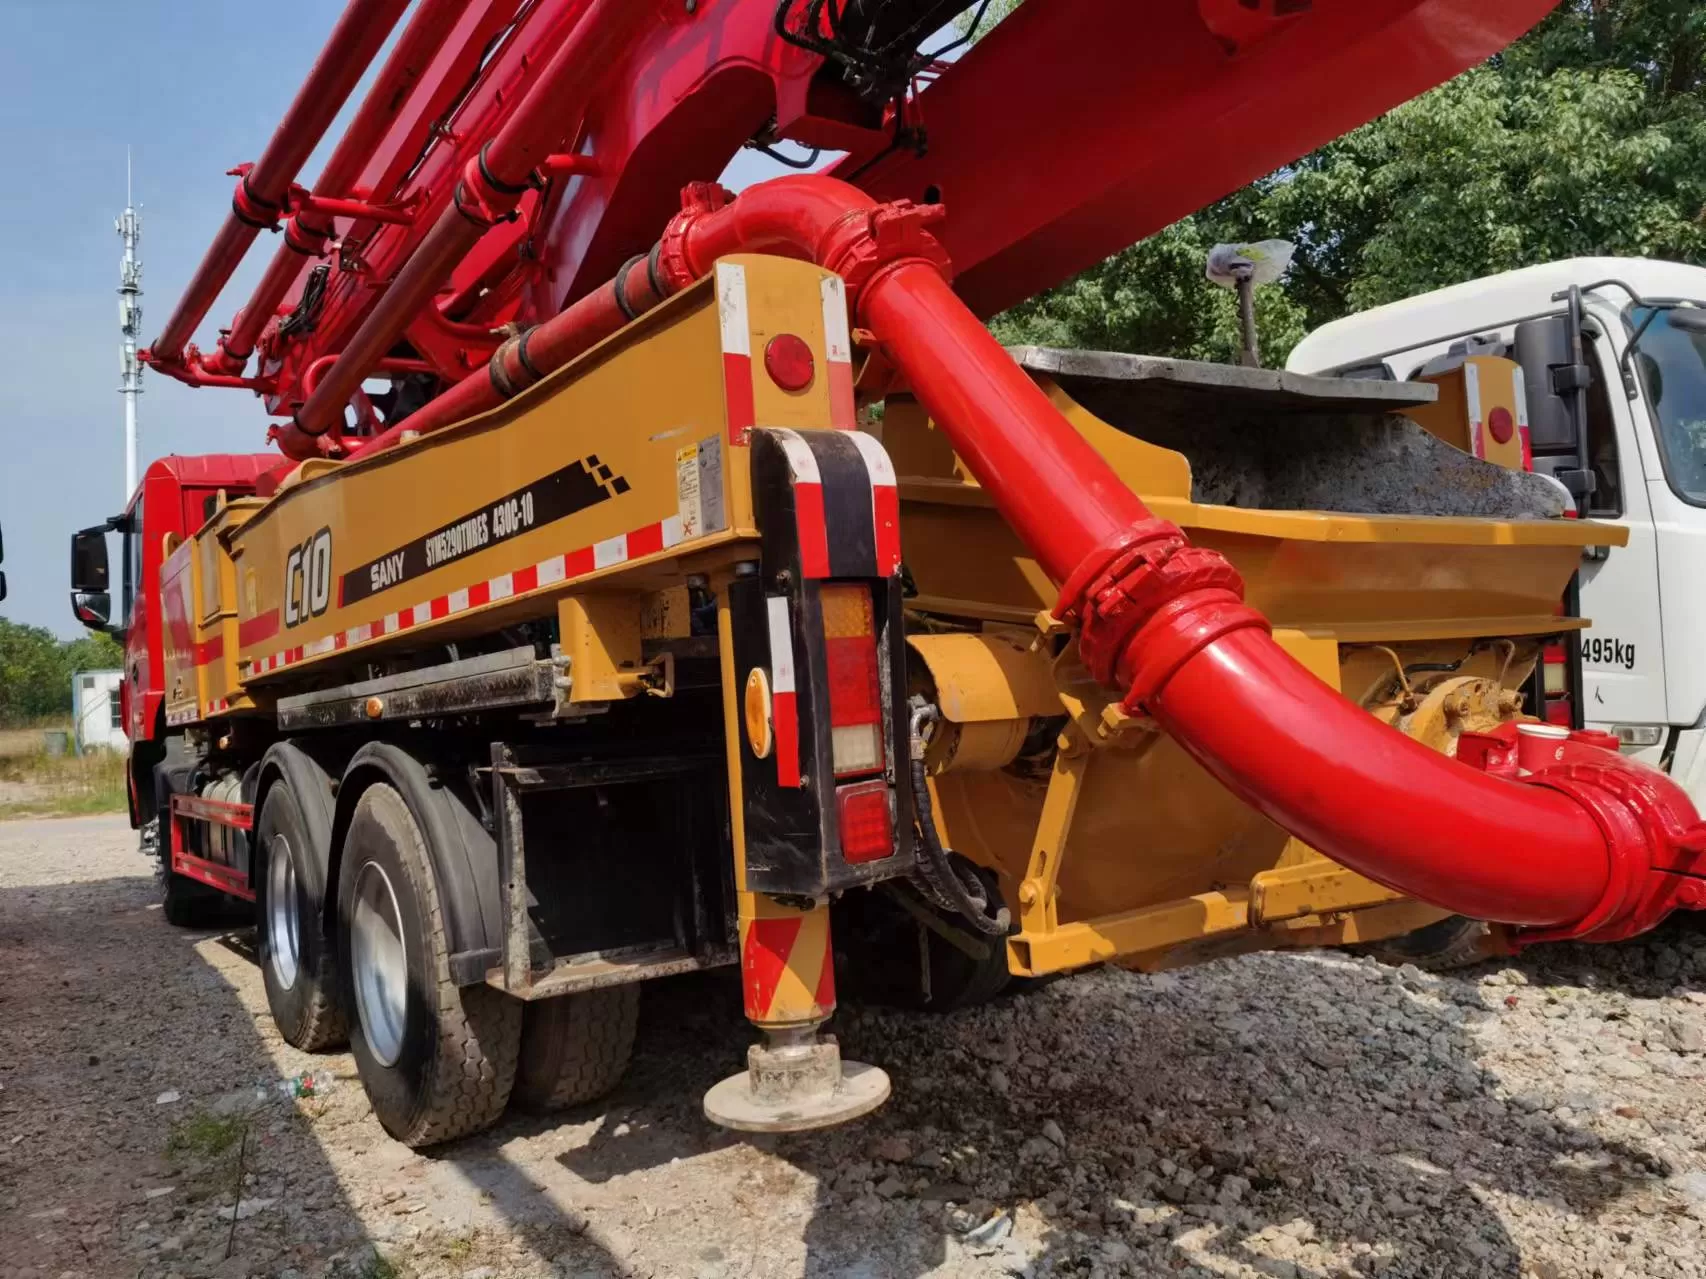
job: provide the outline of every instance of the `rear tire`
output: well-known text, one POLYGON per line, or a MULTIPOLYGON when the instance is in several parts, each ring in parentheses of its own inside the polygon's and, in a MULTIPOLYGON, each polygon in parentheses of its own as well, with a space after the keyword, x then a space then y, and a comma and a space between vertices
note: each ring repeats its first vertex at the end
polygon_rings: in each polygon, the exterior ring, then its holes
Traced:
POLYGON ((457 987, 450 977, 443 913, 422 830, 396 788, 378 782, 363 793, 351 817, 340 866, 338 890, 338 973, 349 1022, 350 1046, 363 1086, 381 1124, 394 1138, 416 1149, 451 1140, 487 1127, 501 1116, 515 1080, 523 1012, 521 1003, 488 986, 457 987))
POLYGON ((319 876, 313 871, 311 840, 299 798, 286 780, 277 781, 268 792, 255 829, 257 950, 269 1006, 280 1035, 294 1047, 313 1052, 340 1045, 347 1037, 347 1021, 339 998, 333 947, 325 934, 323 894, 313 887, 319 876))
POLYGON ((1447 972, 1471 966, 1489 957, 1484 945, 1489 933, 1489 926, 1481 921, 1454 915, 1406 934, 1353 947, 1356 953, 1368 955, 1393 966, 1412 965, 1427 972, 1447 972))
POLYGON ((524 1014, 519 1066, 511 1099, 521 1108, 534 1111, 552 1111, 591 1101, 606 1094, 619 1083, 631 1059, 641 994, 638 984, 595 989, 528 1004, 524 1014))
MULTIPOLYGON (((851 997, 872 1003, 926 1012, 949 1012, 981 1005, 1003 994, 1012 984, 1004 938, 978 934, 956 915, 923 905, 938 921, 961 938, 966 950, 929 928, 879 889, 861 894, 848 894, 840 904, 834 932, 850 961, 840 970, 848 973, 846 987, 851 997), (983 951, 980 958, 967 953, 967 949, 983 951)), ((999 900, 993 876, 980 871, 993 900, 999 900)))

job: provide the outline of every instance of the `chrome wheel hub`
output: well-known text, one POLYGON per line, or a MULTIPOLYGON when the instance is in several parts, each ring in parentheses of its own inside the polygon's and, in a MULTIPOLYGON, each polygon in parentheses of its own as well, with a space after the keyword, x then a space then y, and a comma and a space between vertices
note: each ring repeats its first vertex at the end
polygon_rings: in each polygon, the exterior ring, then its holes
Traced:
POLYGON ((403 1044, 407 995, 407 966, 399 911, 391 882, 382 867, 369 861, 358 871, 351 931, 351 959, 358 1016, 369 1049, 382 1066, 395 1065, 403 1044))
POLYGON ((293 987, 298 975, 300 959, 300 917, 297 899, 297 886, 293 860, 287 840, 280 834, 275 836, 268 851, 266 924, 270 965, 275 979, 280 987, 287 990, 293 987))

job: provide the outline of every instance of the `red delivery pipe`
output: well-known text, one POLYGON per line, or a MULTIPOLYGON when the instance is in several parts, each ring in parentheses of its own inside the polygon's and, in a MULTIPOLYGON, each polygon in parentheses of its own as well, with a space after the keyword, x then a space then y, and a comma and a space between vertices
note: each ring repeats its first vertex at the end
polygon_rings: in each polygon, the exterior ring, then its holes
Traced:
MULTIPOLYGON (((418 80, 471 0, 422 0, 370 87, 353 119, 317 178, 314 191, 317 196, 334 197, 348 194, 371 158, 375 143, 383 136, 406 100, 406 91, 418 80)), ((296 213, 285 222, 282 242, 260 283, 206 364, 213 372, 241 374, 262 331, 273 318, 301 271, 303 259, 321 254, 333 225, 330 217, 316 211, 296 213)))
POLYGON ((181 364, 184 348, 260 231, 274 226, 289 187, 408 6, 408 0, 350 0, 309 74, 257 162, 239 177, 231 211, 166 325, 147 355, 156 364, 181 364))
MULTIPOLYGON (((662 294, 677 291, 730 251, 771 250, 811 258, 844 276, 856 320, 871 331, 997 507, 1063 591, 1057 613, 1078 622, 1080 653, 1098 677, 1127 690, 1126 706, 1150 714, 1213 775, 1259 811, 1335 860, 1400 891, 1468 915, 1578 936, 1617 937, 1648 927, 1672 907, 1706 902, 1702 881, 1671 873, 1684 854, 1697 857, 1703 829, 1683 792, 1659 773, 1594 749, 1520 782, 1487 774, 1437 753, 1368 715, 1315 678, 1273 641, 1265 618, 1242 602, 1242 582, 1222 555, 1190 545, 1176 526, 1156 518, 1070 425, 949 288, 943 254, 925 229, 941 212, 901 203, 882 206, 835 179, 806 175, 762 183, 731 204, 715 188, 689 188, 687 205, 646 263, 662 294)), ((530 360, 534 377, 547 374, 609 327, 615 285, 532 331, 555 340, 552 360, 530 360)), ((474 375, 452 392, 479 407, 503 398, 496 376, 474 375)), ((414 425, 430 408, 394 428, 370 448, 414 425)))
POLYGON ((342 421, 343 408, 368 372, 392 348, 408 324, 431 300, 453 268, 494 223, 518 207, 533 171, 575 129, 603 78, 625 44, 656 15, 653 6, 626 0, 592 0, 565 41, 559 46, 504 126, 466 166, 454 199, 369 312, 339 358, 290 423, 276 434, 280 446, 290 457, 303 458, 320 455, 330 442, 321 438, 342 421))
POLYGON ((468 376, 379 435, 362 441, 348 454, 352 459, 390 447, 403 433, 426 434, 491 409, 616 332, 667 296, 656 276, 656 254, 630 261, 610 283, 594 290, 552 318, 503 343, 493 354, 486 370, 468 376))
MULTIPOLYGON (((1685 794, 1666 778, 1606 752, 1604 762, 1549 770, 1527 785, 1475 772, 1381 723, 1320 682, 1274 642, 1261 615, 1242 603, 1242 583, 1220 554, 1190 546, 1179 529, 1154 517, 1044 397, 927 262, 902 262, 875 277, 860 296, 858 321, 871 330, 987 493, 1054 579, 1066 582, 1057 612, 1080 621, 1080 651, 1098 677, 1127 689, 1126 707, 1149 713, 1212 774, 1247 803, 1336 861, 1413 896, 1471 916, 1578 935, 1621 936, 1656 923, 1652 892, 1684 887, 1667 869, 1698 819, 1685 794)), ((1698 895, 1670 899, 1694 905, 1698 895)))
POLYGON ((1422 746, 1331 691, 1258 629, 1244 629, 1227 635, 1187 660, 1148 704, 1153 714, 1202 766, 1246 802, 1316 848, 1363 851, 1354 868, 1423 900, 1444 903, 1471 917, 1546 927, 1585 918, 1604 894, 1610 871, 1606 842, 1590 812, 1562 793, 1488 776, 1422 746))

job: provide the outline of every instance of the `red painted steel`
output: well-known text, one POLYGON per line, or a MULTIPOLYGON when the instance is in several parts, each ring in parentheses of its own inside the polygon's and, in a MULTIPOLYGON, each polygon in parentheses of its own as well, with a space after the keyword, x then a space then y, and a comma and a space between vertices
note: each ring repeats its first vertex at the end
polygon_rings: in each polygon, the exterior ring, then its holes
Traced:
POLYGON ((163 366, 182 363, 187 343, 262 228, 275 224, 287 190, 407 7, 409 0, 351 0, 259 161, 241 172, 230 213, 160 336, 150 348, 150 360, 163 366))
MULTIPOLYGON (((360 251, 332 277, 315 326, 268 351, 274 409, 302 404, 280 441, 293 458, 357 444, 328 438, 363 378, 406 341, 451 389, 358 449, 384 448, 402 431, 447 427, 569 361, 736 250, 806 257, 844 276, 855 322, 871 332, 1045 571, 1064 585, 1057 612, 1077 625, 1083 659, 1138 712, 1152 716, 1237 795, 1340 862, 1454 910, 1560 933, 1609 938, 1647 927, 1675 904, 1699 905, 1703 842, 1693 809, 1668 779, 1575 740, 1571 760, 1528 777, 1445 759, 1379 723, 1319 682, 1274 643, 1229 564, 1149 513, 977 321, 1488 56, 1544 15, 1551 0, 1317 0, 1309 7, 1237 0, 1034 0, 904 104, 903 120, 928 131, 928 148, 897 147, 813 56, 775 39, 773 0, 719 0, 687 7, 671 0, 539 0, 504 30, 481 20, 459 26, 353 189, 322 193, 422 211, 413 225, 364 224, 360 251), (834 138, 851 152, 838 170, 864 189, 828 178, 778 178, 734 200, 701 180, 772 123, 783 138, 834 138), (685 202, 648 258, 636 259, 684 186, 685 202), (491 57, 469 59, 476 27, 491 57), (1131 49, 1146 51, 1143 74, 1131 74, 1131 49)), ((206 308, 201 276, 184 306, 206 308)))
MULTIPOLYGON (((774 37, 775 0, 636 0, 624 6, 623 37, 578 58, 573 111, 531 92, 595 7, 591 0, 465 0, 454 23, 446 0, 426 4, 400 40, 397 60, 417 26, 448 28, 436 56, 413 60, 414 76, 387 102, 386 129, 360 112, 335 157, 370 157, 353 181, 354 159, 328 166, 315 191, 420 211, 413 226, 350 222, 315 322, 275 341, 268 328, 294 278, 299 295, 310 260, 286 249, 204 372, 231 376, 252 344, 262 353, 268 411, 286 415, 303 405, 302 371, 322 357, 396 331, 451 384, 484 365, 503 339, 494 329, 542 322, 598 288, 671 212, 681 185, 710 175, 773 121, 781 137, 851 148, 839 170, 881 200, 941 193, 955 215, 939 232, 960 273, 959 291, 981 315, 1023 297, 1493 53, 1543 15, 1552 0, 1485 6, 1470 0, 1316 0, 1309 6, 1246 5, 1240 0, 1053 0, 1024 6, 955 62, 921 78, 905 117, 929 133, 925 152, 892 147, 889 135, 815 57, 774 37), (529 162, 544 186, 520 197, 518 222, 501 222, 461 247, 431 238, 465 169, 488 140, 506 161, 529 162), (417 305, 386 301, 425 246, 431 256, 408 276, 417 305), (566 133, 547 150, 530 136, 548 120, 566 133), (1149 51, 1143 75, 1130 74, 1130 49, 1149 51), (377 330, 367 325, 377 302, 389 308, 377 330), (496 142, 519 119, 504 149, 496 142)), ((341 406, 319 402, 308 420, 312 429, 334 429, 341 406)), ((299 248, 323 244, 291 222, 299 248)), ((309 443, 285 430, 298 453, 309 443)))
POLYGON ((241 374, 263 330, 275 319, 281 303, 301 274, 304 260, 322 253, 335 225, 329 202, 350 193, 373 149, 390 126, 406 96, 467 6, 470 0, 424 0, 405 27, 344 134, 318 176, 314 194, 318 203, 305 208, 301 198, 292 198, 292 214, 283 226, 283 241, 254 293, 206 363, 213 372, 241 374))
POLYGON ((509 217, 520 205, 536 166, 552 153, 580 121, 600 83, 599 71, 650 16, 645 7, 628 0, 593 0, 504 125, 464 168, 455 198, 384 293, 290 425, 277 434, 277 443, 288 455, 302 459, 327 451, 335 440, 326 438, 342 417, 345 405, 377 362, 388 353, 416 313, 429 304, 453 268, 494 224, 509 217))
POLYGON ((248 831, 253 827, 253 810, 251 805, 210 800, 194 795, 173 795, 169 807, 169 836, 172 868, 177 874, 246 900, 254 902, 256 895, 248 876, 230 866, 202 858, 185 850, 181 822, 191 820, 248 831))
POLYGON ((919 198, 933 186, 954 214, 939 233, 957 268, 956 290, 984 317, 1035 294, 1485 59, 1518 37, 1554 7, 1555 0, 1322 0, 1232 51, 1205 22, 1230 6, 1215 0, 1109 4, 1102 0, 1050 0, 1024 4, 972 48, 918 100, 930 144, 922 158, 904 149, 871 164, 873 148, 856 151, 833 172, 842 177, 869 163, 858 184, 880 199, 919 198))

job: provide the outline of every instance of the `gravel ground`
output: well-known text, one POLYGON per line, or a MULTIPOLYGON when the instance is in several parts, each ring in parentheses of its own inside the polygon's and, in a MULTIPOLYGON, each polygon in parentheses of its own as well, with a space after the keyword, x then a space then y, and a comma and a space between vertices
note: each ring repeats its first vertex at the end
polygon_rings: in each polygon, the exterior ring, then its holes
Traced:
POLYGON ((895 1078, 895 1099, 863 1124, 809 1137, 738 1141, 699 1117, 701 1091, 737 1064, 747 1038, 735 984, 721 976, 659 984, 648 992, 635 1068, 614 1098, 556 1121, 512 1117, 490 1134, 421 1156, 389 1142, 370 1115, 346 1055, 306 1057, 274 1035, 246 935, 212 936, 169 929, 122 818, 0 823, 0 1276, 520 1279, 546 1276, 847 1277, 1058 1275, 1580 1277, 1706 1276, 1706 935, 1676 927, 1619 950, 1558 947, 1444 980, 1338 955, 1253 957, 1152 978, 1107 971, 1058 982, 978 1011, 941 1018, 845 1009, 837 1026, 848 1055, 884 1064, 895 1078))

